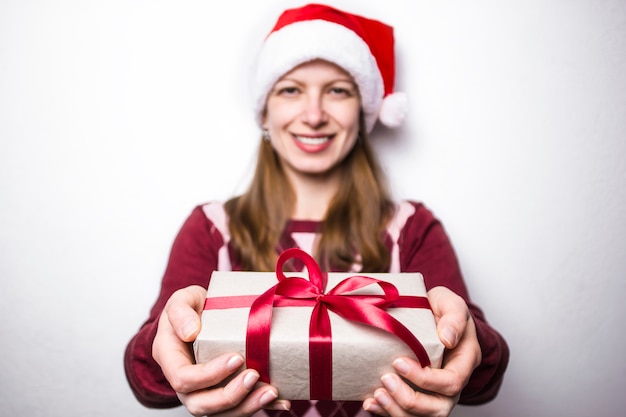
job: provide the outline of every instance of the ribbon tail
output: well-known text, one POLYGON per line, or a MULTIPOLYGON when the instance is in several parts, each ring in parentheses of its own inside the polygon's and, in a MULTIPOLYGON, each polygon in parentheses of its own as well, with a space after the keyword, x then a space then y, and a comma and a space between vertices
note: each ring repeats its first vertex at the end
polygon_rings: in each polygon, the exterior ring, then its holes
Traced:
POLYGON ((250 309, 246 337, 246 367, 254 369, 258 371, 260 376, 259 380, 263 382, 270 383, 270 377, 269 362, 270 356, 270 335, 273 307, 273 302, 275 294, 276 286, 274 286, 257 298, 253 303, 250 309))
POLYGON ((317 302, 314 308, 311 317, 309 333, 309 358, 310 380, 310 398, 325 400, 332 400, 332 333, 330 319, 326 306, 322 303, 317 302))
POLYGON ((393 334, 410 347, 423 367, 431 364, 428 354, 419 340, 399 321, 385 311, 366 303, 360 303, 343 296, 340 302, 329 304, 330 310, 349 320, 358 322, 381 329, 393 334))

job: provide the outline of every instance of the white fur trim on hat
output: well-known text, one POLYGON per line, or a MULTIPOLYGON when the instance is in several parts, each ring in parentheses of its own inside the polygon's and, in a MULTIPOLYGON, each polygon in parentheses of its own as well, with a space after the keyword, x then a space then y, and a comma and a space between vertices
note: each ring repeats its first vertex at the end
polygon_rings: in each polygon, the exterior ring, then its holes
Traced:
POLYGON ((383 81, 375 60, 367 44, 356 34, 342 25, 323 20, 310 20, 290 24, 270 34, 265 41, 257 59, 256 72, 253 76, 252 94, 258 124, 261 125, 267 97, 276 82, 284 75, 300 64, 317 59, 321 59, 334 63, 344 69, 351 75, 358 86, 365 118, 366 129, 369 133, 376 123, 383 101, 384 90, 383 81))

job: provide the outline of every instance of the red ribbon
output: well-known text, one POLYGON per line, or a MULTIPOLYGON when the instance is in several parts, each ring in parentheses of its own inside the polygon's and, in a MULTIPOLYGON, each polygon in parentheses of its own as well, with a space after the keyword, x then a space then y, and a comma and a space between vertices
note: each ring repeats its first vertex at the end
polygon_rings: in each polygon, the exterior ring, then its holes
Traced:
POLYGON ((251 306, 248 322, 246 344, 246 366, 255 369, 260 373, 260 380, 269 383, 269 348, 272 311, 275 306, 294 305, 313 305, 309 331, 310 399, 332 399, 332 335, 328 309, 348 320, 366 324, 384 330, 397 336, 411 348, 422 366, 430 365, 429 357, 419 340, 400 322, 384 310, 392 306, 431 308, 426 297, 400 296, 395 286, 388 282, 364 276, 353 276, 345 279, 325 294, 326 279, 315 260, 305 252, 295 247, 284 251, 278 258, 276 272, 278 283, 253 301, 251 306), (309 274, 309 280, 299 277, 286 277, 283 271, 283 266, 289 258, 297 258, 304 262, 309 274), (348 293, 372 284, 379 285, 385 295, 352 295, 348 293))

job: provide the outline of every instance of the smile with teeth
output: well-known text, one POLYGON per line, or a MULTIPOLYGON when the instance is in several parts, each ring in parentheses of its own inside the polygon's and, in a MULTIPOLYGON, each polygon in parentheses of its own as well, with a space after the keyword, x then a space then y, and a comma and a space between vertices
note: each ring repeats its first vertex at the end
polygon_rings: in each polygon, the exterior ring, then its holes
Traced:
POLYGON ((327 142, 331 139, 331 136, 311 137, 304 136, 294 135, 295 139, 299 142, 308 145, 319 145, 323 144, 327 142))

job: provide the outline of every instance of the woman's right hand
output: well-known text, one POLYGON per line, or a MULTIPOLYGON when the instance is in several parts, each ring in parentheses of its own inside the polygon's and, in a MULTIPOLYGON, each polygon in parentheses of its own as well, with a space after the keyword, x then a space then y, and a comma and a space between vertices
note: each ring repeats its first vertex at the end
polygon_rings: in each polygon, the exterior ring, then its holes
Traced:
POLYGON ((160 317, 158 328, 152 347, 152 353, 155 360, 161 367, 166 378, 182 403, 193 416, 211 415, 234 416, 249 416, 263 408, 282 410, 290 409, 289 401, 276 400, 278 393, 275 387, 265 384, 256 384, 260 374, 252 369, 246 369, 222 387, 214 387, 239 369, 244 362, 243 357, 236 353, 225 354, 207 363, 196 365, 189 345, 198 335, 201 325, 200 319, 207 291, 199 286, 190 286, 177 291, 169 298, 160 317))

